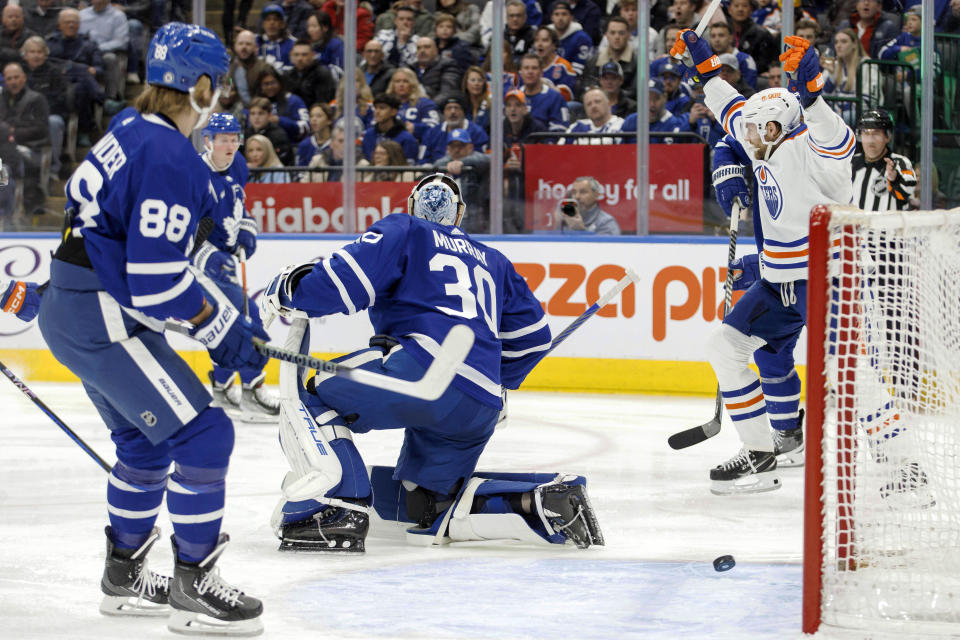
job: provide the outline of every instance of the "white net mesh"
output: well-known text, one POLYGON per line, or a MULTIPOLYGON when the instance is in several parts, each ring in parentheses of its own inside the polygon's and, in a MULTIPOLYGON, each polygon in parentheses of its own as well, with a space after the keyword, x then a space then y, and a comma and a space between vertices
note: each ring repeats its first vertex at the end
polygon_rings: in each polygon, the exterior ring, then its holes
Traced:
POLYGON ((829 231, 834 254, 827 265, 830 283, 825 308, 810 309, 810 313, 826 313, 826 388, 823 447, 824 495, 822 622, 839 626, 863 628, 901 627, 910 633, 960 633, 960 209, 952 212, 876 213, 833 211, 829 231))

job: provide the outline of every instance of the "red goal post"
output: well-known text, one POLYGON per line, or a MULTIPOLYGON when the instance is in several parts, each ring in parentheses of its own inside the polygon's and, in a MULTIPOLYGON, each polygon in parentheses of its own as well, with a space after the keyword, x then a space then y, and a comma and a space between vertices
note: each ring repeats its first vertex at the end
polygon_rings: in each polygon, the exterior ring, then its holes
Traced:
POLYGON ((863 212, 851 207, 817 206, 811 213, 809 236, 807 418, 804 520, 803 632, 814 633, 824 624, 844 628, 924 634, 960 634, 960 210, 921 212, 863 212))

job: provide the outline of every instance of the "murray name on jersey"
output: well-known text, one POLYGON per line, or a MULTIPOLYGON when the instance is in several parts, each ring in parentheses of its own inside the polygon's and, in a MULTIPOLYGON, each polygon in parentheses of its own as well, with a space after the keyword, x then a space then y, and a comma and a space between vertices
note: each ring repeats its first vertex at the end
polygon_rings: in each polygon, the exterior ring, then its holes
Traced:
POLYGON ((84 251, 105 289, 123 306, 136 308, 156 318, 191 318, 203 305, 203 291, 187 268, 198 218, 213 212, 217 202, 207 169, 189 141, 163 116, 125 112, 125 116, 92 148, 66 185, 67 209, 74 212, 65 238, 82 239, 84 251), (201 211, 191 211, 183 202, 202 202, 201 211), (165 154, 148 153, 156 147, 168 150, 165 154))
POLYGON ((501 408, 501 386, 515 389, 550 347, 551 335, 541 305, 509 260, 499 252, 472 239, 458 227, 442 225, 404 214, 392 214, 379 221, 355 241, 320 262, 298 283, 291 305, 315 317, 339 312, 351 314, 366 308, 376 333, 394 336, 418 363, 428 367, 445 336, 455 324, 466 324, 476 335, 474 346, 452 382, 457 388, 482 403, 501 408))

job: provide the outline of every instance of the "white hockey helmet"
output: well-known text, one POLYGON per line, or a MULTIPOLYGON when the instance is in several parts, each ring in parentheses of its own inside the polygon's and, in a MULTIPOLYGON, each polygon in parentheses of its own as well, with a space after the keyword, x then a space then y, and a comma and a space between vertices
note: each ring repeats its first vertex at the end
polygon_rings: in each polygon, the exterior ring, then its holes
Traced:
POLYGON ((459 185, 452 177, 443 173, 434 173, 422 178, 414 188, 408 199, 408 213, 413 216, 444 225, 459 226, 465 211, 465 206, 459 185))
POLYGON ((750 97, 746 102, 742 112, 742 127, 746 128, 755 125, 763 141, 771 148, 780 142, 787 136, 802 125, 801 108, 798 100, 794 94, 785 88, 770 88, 759 92, 750 97), (780 135, 775 141, 766 141, 763 135, 767 122, 777 122, 780 126, 780 135))

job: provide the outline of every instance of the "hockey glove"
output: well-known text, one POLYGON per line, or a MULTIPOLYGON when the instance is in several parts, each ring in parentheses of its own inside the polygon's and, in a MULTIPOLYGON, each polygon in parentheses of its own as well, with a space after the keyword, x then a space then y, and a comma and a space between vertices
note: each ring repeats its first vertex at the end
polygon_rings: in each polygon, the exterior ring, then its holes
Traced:
POLYGON ((801 104, 804 108, 809 107, 820 95, 824 85, 824 81, 820 69, 819 59, 815 50, 806 39, 795 36, 786 36, 785 43, 791 47, 779 56, 785 71, 796 76, 798 92, 801 104))
POLYGON ((0 308, 5 312, 12 313, 25 323, 32 320, 38 315, 41 295, 36 283, 15 280, 10 282, 0 297, 0 308))
POLYGON ((205 288, 208 294, 214 294, 206 299, 214 305, 214 310, 203 323, 189 332, 208 349, 211 359, 214 363, 226 369, 235 370, 245 367, 261 369, 266 363, 268 359, 254 348, 253 339, 269 340, 268 334, 260 327, 255 325, 248 319, 219 291, 212 292, 205 288))
POLYGON ((209 242, 205 242, 192 258, 193 265, 204 272, 207 276, 217 282, 239 284, 236 271, 236 264, 234 258, 230 254, 220 250, 209 242))
POLYGON ((739 291, 749 289, 753 284, 761 278, 759 268, 759 254, 748 254, 731 262, 727 267, 733 271, 733 275, 732 290, 739 291))
POLYGON ((719 167, 711 174, 717 200, 727 217, 731 217, 732 205, 735 198, 739 198, 742 206, 748 209, 751 205, 751 193, 744 177, 744 168, 739 165, 732 164, 719 167))
POLYGON ((239 221, 236 244, 238 249, 243 248, 245 252, 245 258, 250 259, 256 250, 257 225, 255 220, 251 218, 244 218, 239 221))
POLYGON ((687 66, 695 67, 702 83, 719 74, 721 66, 719 58, 713 51, 707 42, 698 36, 693 30, 685 29, 678 33, 676 41, 670 51, 671 56, 681 58, 687 66), (690 61, 686 60, 689 55, 690 61))
POLYGON ((317 261, 297 265, 289 265, 271 281, 261 295, 259 304, 264 324, 269 325, 277 315, 285 317, 306 317, 305 313, 299 311, 292 307, 292 299, 294 291, 302 278, 311 272, 317 261))

